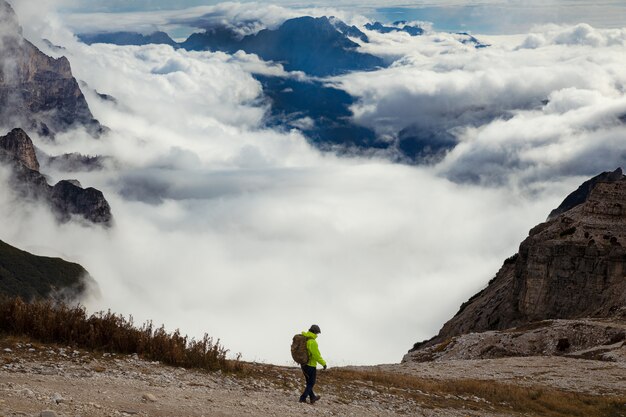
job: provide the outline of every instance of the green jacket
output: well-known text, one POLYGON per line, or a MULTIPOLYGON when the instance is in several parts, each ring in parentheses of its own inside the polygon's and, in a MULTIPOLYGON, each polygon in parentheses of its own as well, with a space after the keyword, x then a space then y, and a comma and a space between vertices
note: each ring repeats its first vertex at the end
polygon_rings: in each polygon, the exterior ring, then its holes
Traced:
POLYGON ((313 367, 317 367, 318 362, 321 366, 326 366, 326 361, 322 357, 319 351, 318 345, 316 339, 318 334, 306 331, 301 334, 307 338, 307 352, 308 350, 309 361, 307 365, 313 367))

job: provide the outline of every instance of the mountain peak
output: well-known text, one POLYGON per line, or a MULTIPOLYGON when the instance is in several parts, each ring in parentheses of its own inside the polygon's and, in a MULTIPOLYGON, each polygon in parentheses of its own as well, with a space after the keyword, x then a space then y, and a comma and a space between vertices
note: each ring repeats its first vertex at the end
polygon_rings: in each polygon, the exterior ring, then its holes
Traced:
POLYGON ((15 128, 5 136, 0 138, 0 148, 6 151, 20 162, 26 167, 34 171, 39 171, 40 166, 36 156, 35 148, 32 141, 25 131, 20 128, 15 128))
POLYGON ((610 171, 604 172, 586 181, 576 190, 567 196, 563 202, 549 214, 548 220, 552 219, 565 212, 587 201, 593 189, 598 183, 622 181, 626 178, 623 174, 622 168, 621 167, 611 172, 610 171))
POLYGON ((275 29, 264 29, 257 33, 239 38, 232 30, 215 28, 191 35, 180 47, 190 50, 220 50, 231 54, 239 50, 256 55, 267 61, 281 62, 287 71, 301 71, 310 75, 323 77, 337 75, 356 70, 370 70, 384 66, 384 61, 378 57, 358 51, 359 45, 349 38, 359 38, 366 41, 367 37, 355 27, 351 27, 336 18, 303 16, 287 20, 275 29))

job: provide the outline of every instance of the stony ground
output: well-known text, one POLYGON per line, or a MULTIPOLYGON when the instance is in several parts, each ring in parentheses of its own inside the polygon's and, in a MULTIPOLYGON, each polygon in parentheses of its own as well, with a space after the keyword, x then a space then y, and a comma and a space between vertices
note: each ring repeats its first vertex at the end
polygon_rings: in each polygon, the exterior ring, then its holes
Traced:
POLYGON ((467 379, 504 382, 524 386, 532 386, 541 385, 573 392, 584 393, 595 395, 626 395, 626 362, 610 362, 590 360, 574 359, 563 357, 526 357, 524 358, 504 358, 484 360, 452 360, 440 362, 408 363, 357 368, 364 370, 368 369, 407 374, 420 377, 446 380, 451 378, 457 380, 467 379))
POLYGON ((168 367, 127 355, 97 354, 68 348, 46 346, 11 340, 0 340, 0 417, 27 416, 55 417, 100 416, 277 416, 393 416, 400 415, 452 417, 521 415, 513 412, 506 412, 483 398, 475 396, 456 396, 439 392, 423 392, 416 388, 392 389, 375 382, 355 379, 347 382, 336 377, 343 372, 410 374, 433 380, 452 381, 473 376, 479 378, 512 382, 525 381, 584 392, 626 395, 625 365, 568 359, 538 358, 529 360, 459 361, 447 363, 415 364, 408 367, 396 365, 325 371, 319 374, 318 392, 323 398, 314 405, 297 403, 302 384, 302 378, 299 369, 261 365, 247 365, 248 370, 236 376, 168 367))

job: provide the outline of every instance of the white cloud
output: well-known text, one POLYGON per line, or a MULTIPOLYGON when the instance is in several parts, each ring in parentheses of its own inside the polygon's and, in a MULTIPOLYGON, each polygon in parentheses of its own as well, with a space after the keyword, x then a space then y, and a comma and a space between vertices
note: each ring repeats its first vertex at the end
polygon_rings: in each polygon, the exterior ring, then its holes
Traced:
MULTIPOLYGON (((434 175, 432 170, 390 164, 384 161, 337 157, 314 150, 298 132, 278 133, 260 127, 263 108, 258 107, 259 86, 245 70, 250 57, 178 51, 165 46, 124 47, 68 44, 67 52, 77 76, 99 91, 117 97, 119 105, 87 95, 95 116, 112 129, 110 134, 96 141, 76 131, 58 137, 56 144, 34 139, 50 155, 71 151, 115 156, 119 164, 104 171, 73 174, 84 184, 103 189, 111 204, 117 225, 111 232, 72 225, 56 226, 44 210, 16 211, 7 201, 0 205, 6 224, 2 235, 10 243, 41 254, 58 255, 83 264, 101 285, 102 299, 88 302, 90 309, 108 308, 198 335, 207 331, 246 358, 288 363, 286 347, 292 334, 316 322, 323 328, 322 350, 331 364, 394 362, 417 340, 430 337, 462 301, 490 280, 504 258, 512 254, 528 229, 542 219, 562 196, 553 194, 553 185, 540 189, 541 199, 511 191, 455 185, 434 175), (351 344, 368 345, 369 350, 354 352, 351 344)), ((54 181, 69 174, 48 171, 54 181)))
POLYGON ((376 53, 390 43, 396 46, 392 53, 405 56, 386 70, 367 73, 356 73, 336 78, 337 83, 360 100, 353 107, 356 121, 387 135, 393 135, 412 124, 415 130, 447 131, 456 135, 462 143, 436 168, 440 174, 455 180, 506 183, 512 180, 526 182, 557 175, 583 174, 590 175, 625 163, 626 144, 618 139, 626 132, 626 127, 619 117, 626 113, 626 75, 622 69, 626 64, 621 30, 597 30, 585 24, 572 27, 551 26, 525 37, 488 37, 492 47, 479 50, 460 44, 448 35, 433 33, 423 37, 413 38, 401 35, 372 37, 370 52, 376 53))
MULTIPOLYGON (((76 152, 114 156, 119 163, 100 172, 70 174, 85 184, 102 189, 111 203, 117 226, 109 231, 70 224, 58 226, 43 208, 18 209, 7 192, 0 194, 3 240, 39 254, 60 256, 83 264, 101 285, 102 299, 87 302, 90 309, 110 308, 199 336, 206 331, 246 358, 287 363, 289 338, 314 322, 322 326, 321 349, 331 364, 397 362, 415 341, 431 337, 468 297, 485 285, 508 255, 513 253, 530 228, 544 219, 566 194, 584 180, 587 170, 615 162, 624 135, 616 118, 623 108, 623 57, 582 45, 547 45, 537 49, 515 50, 519 43, 476 52, 444 34, 432 34, 416 41, 399 37, 391 43, 410 56, 391 69, 339 78, 338 82, 363 99, 355 109, 363 124, 371 117, 386 129, 401 125, 397 116, 416 122, 459 126, 462 144, 439 165, 430 168, 396 165, 378 159, 342 158, 318 152, 297 132, 277 132, 263 127, 264 104, 260 87, 249 71, 283 72, 247 54, 191 53, 164 46, 128 47, 97 45, 89 47, 62 36, 75 74, 96 91, 114 96, 119 104, 99 100, 93 91, 86 94, 95 116, 112 131, 97 141, 76 130, 59 136, 54 144, 34 138, 38 146, 50 154, 76 152), (445 179, 471 174, 492 178, 499 175, 510 186, 498 188, 455 183, 445 179), (510 111, 510 117, 478 123, 501 111, 510 111), (552 100, 542 108, 541 99, 552 100)), ((47 171, 53 180, 69 176, 65 172, 47 171)))
POLYGON ((244 35, 255 33, 265 28, 275 28, 279 26, 286 20, 306 15, 317 17, 324 16, 335 16, 350 22, 363 22, 367 21, 355 10, 342 10, 331 7, 300 7, 296 9, 273 4, 250 2, 246 3, 232 2, 224 2, 211 6, 200 6, 187 9, 112 13, 68 13, 63 16, 64 20, 72 30, 78 33, 122 31, 131 31, 149 33, 159 30, 172 32, 180 26, 191 28, 196 32, 203 28, 218 26, 226 26, 234 29, 244 35))

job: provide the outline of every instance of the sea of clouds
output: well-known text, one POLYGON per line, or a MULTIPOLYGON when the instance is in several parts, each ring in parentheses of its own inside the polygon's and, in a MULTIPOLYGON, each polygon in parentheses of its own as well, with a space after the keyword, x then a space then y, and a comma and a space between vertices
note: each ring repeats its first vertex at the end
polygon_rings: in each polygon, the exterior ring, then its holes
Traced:
POLYGON ((388 69, 328 79, 359 99, 353 109, 356 121, 386 136, 409 124, 447 129, 457 135, 461 144, 433 167, 394 164, 384 159, 334 155, 316 150, 299 132, 267 129, 263 123, 269 104, 251 73, 284 74, 283 68, 241 52, 234 55, 176 50, 168 46, 123 47, 79 44, 49 3, 45 17, 24 2, 15 5, 29 36, 45 37, 66 49, 46 52, 68 56, 75 76, 89 85, 83 89, 94 115, 111 131, 97 141, 78 129, 61 135, 53 142, 34 137, 37 147, 51 155, 73 152, 113 157, 103 171, 71 173, 47 170, 52 182, 72 176, 103 191, 112 206, 116 226, 109 230, 72 223, 58 226, 45 208, 19 204, 6 189, 0 195, 3 241, 41 255, 58 256, 82 264, 98 282, 100 294, 84 301, 90 311, 109 309, 200 337, 206 331, 244 359, 288 364, 290 337, 315 322, 321 326, 320 349, 331 365, 397 362, 413 343, 433 336, 466 299, 485 286, 532 228, 589 176, 621 166, 626 158, 626 115, 624 30, 598 30, 587 25, 542 27, 524 36, 489 36, 490 48, 478 49, 459 43, 453 35, 431 32, 422 37, 368 33, 373 41, 362 49, 397 61, 388 69), (101 100, 95 92, 110 94, 117 101, 101 100))

